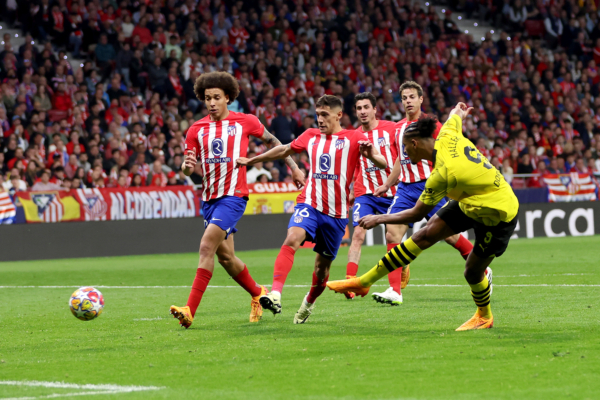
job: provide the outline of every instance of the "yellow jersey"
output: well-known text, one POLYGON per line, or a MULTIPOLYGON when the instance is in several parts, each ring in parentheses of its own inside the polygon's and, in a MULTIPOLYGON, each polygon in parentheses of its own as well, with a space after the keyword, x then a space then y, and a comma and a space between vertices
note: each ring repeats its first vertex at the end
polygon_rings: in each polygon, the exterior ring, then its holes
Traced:
POLYGON ((434 152, 434 169, 426 182, 425 189, 419 198, 425 205, 434 206, 446 196, 459 202, 460 209, 469 217, 487 226, 495 226, 501 222, 509 222, 517 215, 519 207, 518 200, 509 184, 505 180, 503 176, 475 147, 471 141, 462 135, 462 120, 456 115, 452 115, 443 126, 435 143, 434 152))

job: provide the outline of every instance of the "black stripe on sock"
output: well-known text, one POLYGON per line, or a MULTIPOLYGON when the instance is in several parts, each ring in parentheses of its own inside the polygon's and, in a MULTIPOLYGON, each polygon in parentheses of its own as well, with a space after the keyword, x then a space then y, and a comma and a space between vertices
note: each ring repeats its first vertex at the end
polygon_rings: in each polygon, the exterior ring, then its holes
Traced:
POLYGON ((476 301, 476 305, 479 307, 484 307, 490 304, 490 300, 488 298, 488 301, 482 304, 478 304, 476 301))
POLYGON ((393 272, 395 269, 389 262, 385 257, 381 259, 381 263, 382 261, 384 265, 388 270, 389 272, 393 272))
POLYGON ((489 282, 488 281, 488 285, 484 290, 477 292, 472 291, 472 292, 474 295, 481 294, 489 290, 490 288, 489 282))
POLYGON ((391 249, 393 250, 390 251, 394 251, 394 255, 395 253, 401 261, 406 265, 410 264, 410 263, 404 256, 397 248, 397 246, 391 249))
POLYGON ((489 296, 490 294, 490 292, 488 290, 487 292, 478 294, 472 293, 473 298, 477 299, 481 299, 489 296))
POLYGON ((411 258, 412 262, 417 257, 409 251, 407 249, 404 243, 401 243, 400 245, 402 249, 409 258, 411 258))

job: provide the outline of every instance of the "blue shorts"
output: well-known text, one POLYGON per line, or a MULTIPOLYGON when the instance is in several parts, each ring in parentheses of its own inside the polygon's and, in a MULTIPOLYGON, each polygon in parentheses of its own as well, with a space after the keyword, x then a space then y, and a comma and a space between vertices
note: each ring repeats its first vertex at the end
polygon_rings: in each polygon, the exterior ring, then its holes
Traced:
POLYGON ((211 200, 202 204, 202 208, 205 228, 210 224, 214 224, 216 225, 226 232, 226 238, 231 234, 237 232, 236 225, 242 216, 246 208, 247 200, 233 196, 225 196, 223 197, 211 200))
MULTIPOLYGON (((424 190, 426 182, 422 181, 423 182, 410 183, 406 184, 401 182, 398 185, 395 197, 387 213, 392 214, 411 209, 416 205, 417 201, 424 190)), ((447 203, 447 198, 443 198, 426 217, 427 221, 441 208, 447 203)), ((414 224, 408 224, 408 226, 412 228, 414 224)))
POLYGON ((366 194, 355 198, 353 210, 353 226, 356 227, 360 218, 368 215, 381 214, 386 214, 389 208, 392 204, 392 198, 377 197, 371 194, 366 194))
POLYGON ((320 212, 307 204, 297 204, 294 209, 295 211, 288 225, 288 229, 292 227, 298 227, 306 230, 307 240, 315 242, 314 252, 315 252, 330 260, 335 259, 343 238, 348 221, 348 219, 340 219, 331 217, 320 212))

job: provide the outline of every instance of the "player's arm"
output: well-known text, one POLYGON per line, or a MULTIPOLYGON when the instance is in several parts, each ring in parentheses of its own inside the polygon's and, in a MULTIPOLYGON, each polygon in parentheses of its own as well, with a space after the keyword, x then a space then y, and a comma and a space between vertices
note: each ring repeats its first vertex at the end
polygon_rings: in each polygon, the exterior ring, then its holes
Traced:
POLYGON ((196 162, 197 164, 196 149, 194 148, 191 149, 186 152, 184 162, 182 166, 182 170, 184 174, 184 175, 189 176, 192 174, 195 168, 196 162))
POLYGON ((473 109, 472 107, 468 107, 465 103, 459 103, 450 111, 448 120, 444 124, 438 136, 439 138, 445 134, 449 134, 453 136, 463 136, 462 129, 462 122, 473 109))
POLYGON ((428 205, 419 200, 418 200, 414 207, 408 210, 393 214, 376 215, 372 215, 361 218, 359 222, 360 226, 365 229, 370 229, 381 224, 408 224, 418 222, 427 216, 435 206, 428 205))
MULTIPOLYGON (((300 170, 295 162, 290 155, 285 157, 285 162, 292 171, 292 178, 294 182, 298 188, 302 188, 305 183, 305 178, 304 173, 300 170)), ((268 147, 272 149, 282 145, 279 139, 272 134, 264 127, 264 133, 260 138, 268 147)))
POLYGON ((396 185, 401 170, 399 157, 397 158, 391 171, 385 183, 377 188, 373 194, 378 197, 383 195, 388 192, 391 187, 396 185))
POLYGON ((260 155, 256 156, 252 158, 241 157, 236 160, 236 167, 250 166, 260 162, 264 163, 265 162, 272 161, 285 158, 290 156, 295 153, 291 148, 290 144, 286 145, 279 145, 260 155))
POLYGON ((412 209, 403 211, 395 214, 379 215, 372 215, 361 218, 359 222, 360 226, 367 230, 381 224, 407 224, 417 222, 421 220, 431 212, 435 207, 448 193, 448 171, 445 164, 434 170, 426 183, 425 189, 416 204, 412 209))
POLYGON ((359 150, 361 155, 369 159, 377 168, 382 169, 387 168, 387 162, 384 156, 381 154, 379 152, 371 142, 367 140, 359 141, 359 150))

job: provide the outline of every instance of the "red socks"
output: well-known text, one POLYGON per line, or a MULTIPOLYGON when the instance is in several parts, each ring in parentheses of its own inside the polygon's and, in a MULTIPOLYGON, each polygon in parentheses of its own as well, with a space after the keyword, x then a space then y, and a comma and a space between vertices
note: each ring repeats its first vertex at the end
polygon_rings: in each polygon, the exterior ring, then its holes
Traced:
POLYGON ((260 295, 261 291, 261 287, 257 284, 251 276, 248 270, 246 265, 244 265, 244 269, 237 275, 233 279, 253 297, 260 295))
POLYGON ((358 264, 351 262, 350 261, 347 265, 346 275, 349 276, 356 276, 358 271, 358 264))
POLYGON ((459 239, 455 245, 454 246, 460 253, 462 257, 466 260, 468 256, 471 252, 473 248, 473 244, 468 240, 461 234, 459 234, 459 239))
MULTIPOLYGON (((399 294, 401 294, 401 282, 402 268, 399 268, 388 274, 388 278, 390 286, 399 294)), ((395 243, 392 243, 394 244, 387 244, 387 250, 388 252, 393 248, 399 244, 395 243)))
POLYGON ((275 262, 274 269, 273 283, 271 291, 276 291, 281 293, 285 282, 288 275, 292 268, 294 261, 295 250, 291 246, 283 245, 280 250, 275 262))
POLYGON ((198 268, 195 279, 193 283, 189 298, 186 305, 190 307, 191 314, 194 316, 204 293, 212 276, 212 272, 206 269, 198 268))
POLYGON ((328 275, 322 280, 318 278, 315 272, 313 272, 312 285, 310 290, 307 296, 306 301, 311 304, 315 302, 318 297, 322 294, 326 287, 326 282, 328 281, 329 275, 328 275))

